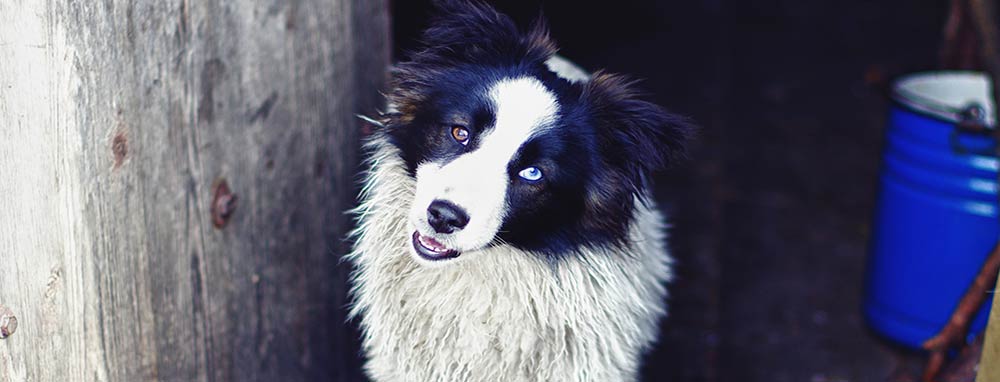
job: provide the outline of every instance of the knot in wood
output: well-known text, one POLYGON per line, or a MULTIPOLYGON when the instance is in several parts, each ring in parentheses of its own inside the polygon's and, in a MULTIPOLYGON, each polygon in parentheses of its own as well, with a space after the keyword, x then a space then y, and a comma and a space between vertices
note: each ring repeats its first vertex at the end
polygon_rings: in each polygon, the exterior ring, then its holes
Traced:
POLYGON ((226 181, 222 179, 217 181, 213 191, 213 197, 211 207, 211 213, 213 225, 217 228, 222 228, 227 224, 229 219, 234 212, 237 204, 237 196, 232 193, 226 181))
POLYGON ((0 305, 0 339, 4 339, 8 337, 13 334, 16 330, 17 326, 17 320, 12 310, 4 306, 0 305))

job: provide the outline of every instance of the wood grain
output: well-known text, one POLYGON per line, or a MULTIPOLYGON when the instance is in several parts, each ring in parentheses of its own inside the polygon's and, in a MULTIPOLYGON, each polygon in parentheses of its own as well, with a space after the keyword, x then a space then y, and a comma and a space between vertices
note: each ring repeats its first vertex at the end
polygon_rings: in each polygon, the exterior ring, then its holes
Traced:
POLYGON ((976 382, 991 382, 1000 381, 1000 296, 997 292, 1000 288, 1000 278, 997 279, 996 289, 993 290, 992 306, 981 358, 979 364, 978 374, 976 378, 976 382))
POLYGON ((360 380, 356 333, 344 320, 346 266, 339 262, 349 221, 343 211, 353 203, 358 157, 358 123, 352 115, 376 109, 389 57, 388 6, 384 0, 206 1, 148 1, 24 2, 0 1, 0 303, 16 311, 19 326, 15 335, 0 341, 0 382, 63 380, 161 381, 360 380), (212 224, 213 186, 224 179, 238 200, 221 230, 212 224))

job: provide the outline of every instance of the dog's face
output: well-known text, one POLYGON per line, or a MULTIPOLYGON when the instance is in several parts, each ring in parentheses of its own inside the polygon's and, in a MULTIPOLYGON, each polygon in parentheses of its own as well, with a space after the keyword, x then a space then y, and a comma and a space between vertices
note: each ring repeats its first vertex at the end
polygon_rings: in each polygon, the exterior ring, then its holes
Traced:
POLYGON ((621 245, 626 239, 635 201, 643 197, 648 173, 679 154, 690 129, 684 120, 636 97, 630 83, 616 76, 598 73, 585 83, 572 83, 552 73, 544 63, 555 51, 542 26, 522 35, 508 18, 481 4, 444 1, 441 5, 445 14, 425 33, 426 48, 395 68, 387 133, 390 141, 398 147, 411 175, 416 179, 416 193, 409 206, 409 227, 414 258, 426 265, 441 265, 458 258, 474 258, 477 251, 492 245, 511 245, 555 260, 584 246, 621 245))

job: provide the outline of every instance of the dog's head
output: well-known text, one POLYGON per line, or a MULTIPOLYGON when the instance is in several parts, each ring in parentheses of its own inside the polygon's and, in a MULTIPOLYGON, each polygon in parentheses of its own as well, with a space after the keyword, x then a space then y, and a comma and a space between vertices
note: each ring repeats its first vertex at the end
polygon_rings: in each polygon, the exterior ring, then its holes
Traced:
POLYGON ((553 73, 546 64, 556 49, 541 21, 528 31, 521 33, 511 20, 484 3, 447 0, 438 2, 440 14, 423 36, 423 47, 394 69, 387 131, 389 141, 399 149, 410 174, 416 179, 416 193, 409 210, 413 256, 424 265, 441 264, 458 257, 468 258, 487 246, 509 245, 554 259, 585 246, 622 245, 626 239, 637 199, 643 199, 649 173, 683 155, 685 143, 692 129, 685 120, 639 98, 632 82, 615 75, 597 72, 588 80, 575 84, 553 73))

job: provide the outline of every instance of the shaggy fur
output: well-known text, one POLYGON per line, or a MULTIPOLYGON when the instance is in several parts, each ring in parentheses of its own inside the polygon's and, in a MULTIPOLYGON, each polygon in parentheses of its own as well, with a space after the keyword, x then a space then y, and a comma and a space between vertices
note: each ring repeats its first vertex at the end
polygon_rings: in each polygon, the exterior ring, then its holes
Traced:
POLYGON ((585 79, 553 56, 555 47, 541 23, 522 35, 508 18, 479 2, 441 1, 443 15, 424 36, 427 46, 395 69, 389 111, 366 146, 368 168, 359 208, 354 250, 347 258, 355 264, 352 315, 361 319, 367 373, 374 381, 636 381, 642 354, 657 340, 659 320, 666 314, 666 283, 670 277, 670 260, 666 249, 663 218, 649 199, 648 174, 680 156, 691 129, 684 120, 638 98, 630 82, 601 72, 585 79), (471 248, 454 238, 463 232, 433 232, 422 218, 428 201, 455 193, 439 183, 476 175, 476 164, 501 168, 494 189, 501 199, 498 227, 476 230, 494 237, 489 243, 471 248), (532 109, 495 90, 509 85, 557 102, 543 121, 507 119, 511 110, 532 109), (461 250, 461 256, 443 261, 424 260, 414 253, 414 230, 461 250), (537 123, 513 154, 473 156, 483 147, 502 147, 484 140, 537 123), (466 113, 471 140, 461 145, 439 137, 441 116, 466 113), (441 169, 457 162, 472 169, 419 187, 423 167, 441 169), (540 183, 517 178, 518 170, 537 163, 547 176, 540 183), (420 187, 440 187, 446 193, 417 202, 420 187))
POLYGON ((396 149, 379 140, 373 140, 370 171, 362 196, 357 242, 352 258, 356 265, 353 313, 361 316, 368 375, 375 381, 590 381, 599 382, 636 380, 641 354, 657 339, 657 321, 665 314, 666 282, 670 279, 669 258, 665 248, 662 217, 655 209, 639 202, 627 249, 583 248, 578 255, 562 259, 555 267, 536 255, 505 245, 487 248, 477 259, 440 268, 427 268, 416 263, 409 254, 410 242, 407 227, 408 200, 412 200, 415 180, 408 175, 396 149))

